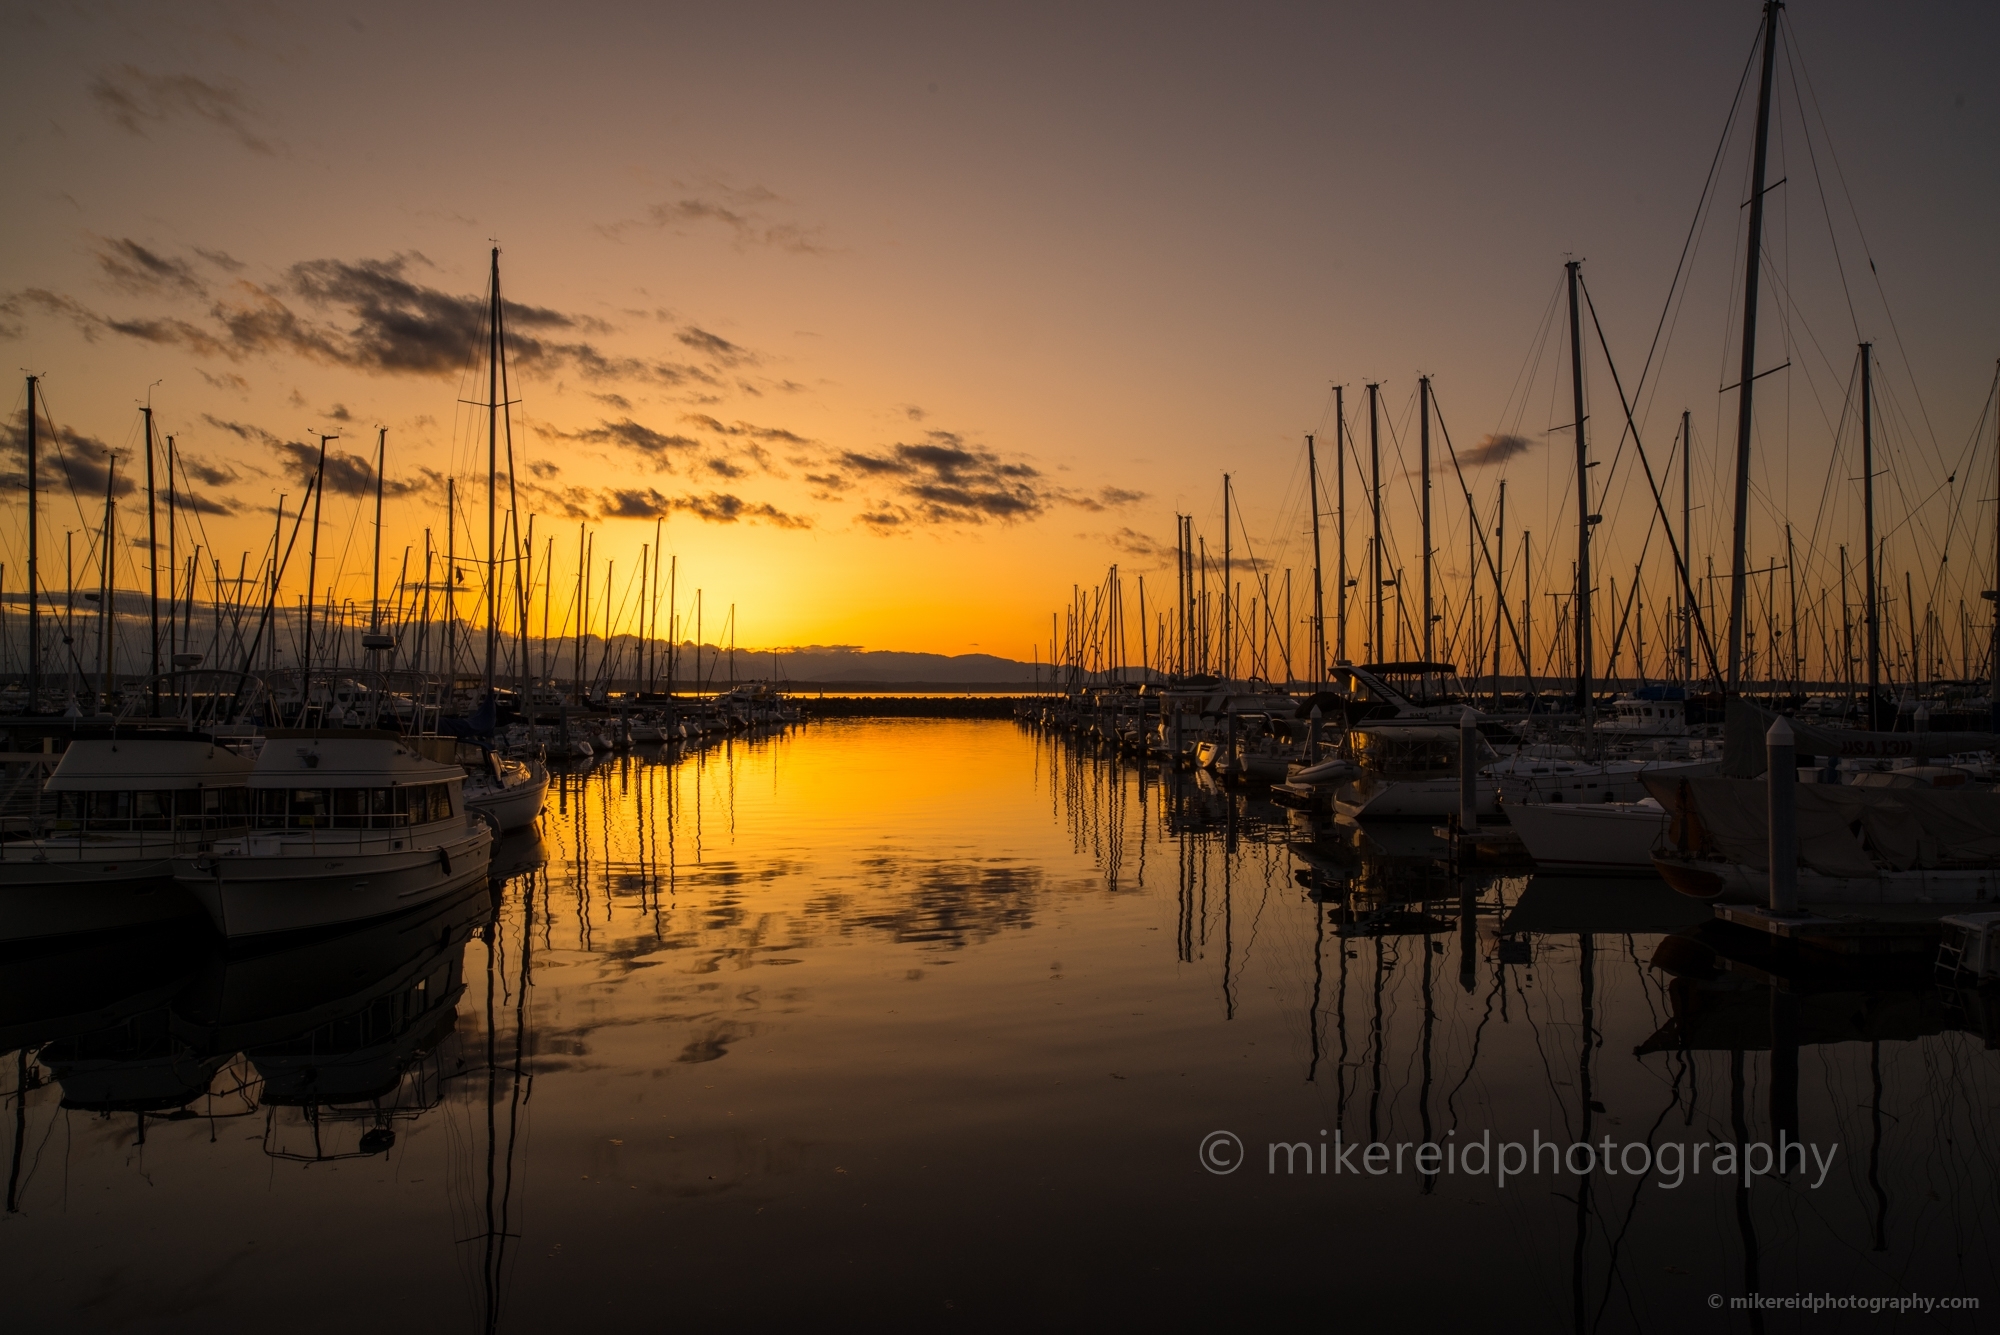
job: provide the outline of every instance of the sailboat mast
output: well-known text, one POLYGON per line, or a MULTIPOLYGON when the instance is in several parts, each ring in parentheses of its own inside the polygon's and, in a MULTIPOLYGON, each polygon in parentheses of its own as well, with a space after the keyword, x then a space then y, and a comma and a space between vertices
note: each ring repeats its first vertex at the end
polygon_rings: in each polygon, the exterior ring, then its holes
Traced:
POLYGON ((1782 0, 1765 0, 1761 75, 1747 234, 1736 457, 1727 687, 1733 693, 1740 690, 1744 641, 1747 582, 1746 557, 1751 441, 1754 427, 1753 402, 1759 286, 1761 274, 1761 250, 1777 19, 1782 0))
POLYGON ((150 709, 151 715, 158 718, 160 701, 160 668, 158 572, 156 525, 153 413, 150 405, 143 408, 146 461, 146 481, 148 516, 147 535, 148 539, 149 607, 151 630, 150 669, 151 674, 150 709))
POLYGON ((1223 474, 1223 525, 1222 614, 1220 625, 1222 636, 1222 671, 1225 682, 1234 678, 1234 664, 1235 630, 1231 597, 1231 577, 1232 547, 1230 475, 1223 474))
POLYGON ((1592 524, 1584 408, 1584 375, 1581 360, 1580 316, 1578 294, 1580 260, 1566 263, 1569 301, 1578 513, 1576 615, 1576 660, 1575 711, 1586 716, 1590 710, 1592 666, 1590 532, 1592 524))
POLYGON ((175 438, 169 434, 165 439, 168 545, 167 568, 169 583, 167 606, 167 644, 165 662, 172 667, 172 657, 180 651, 176 632, 176 625, 179 602, 179 578, 177 548, 175 469, 175 438))
POLYGON ((1335 385, 1336 448, 1336 543, 1337 547, 1336 618, 1337 662, 1349 662, 1347 626, 1348 578, 1345 492, 1346 488, 1345 451, 1344 386, 1335 385))
MULTIPOLYGON (((1989 697, 1991 722, 1995 731, 2000 731, 2000 490, 1996 490, 1995 581, 1992 595, 1994 606, 1994 624, 1991 653, 1989 697)), ((1996 487, 2000 489, 2000 368, 1996 368, 1995 385, 1996 429, 1996 487)))
POLYGON ((445 631, 444 642, 443 669, 447 676, 445 689, 447 697, 455 690, 457 665, 456 654, 456 586, 458 578, 455 555, 455 478, 447 477, 447 504, 446 599, 444 611, 445 631))
POLYGON ((38 568, 38 482, 37 463, 38 447, 36 409, 38 377, 29 374, 26 379, 27 417, 25 434, 27 490, 28 494, 27 514, 28 638, 28 709, 31 714, 39 709, 41 650, 39 619, 40 587, 38 568))
POLYGON ((107 451, 107 478, 103 530, 100 546, 100 620, 99 646, 101 653, 100 687, 104 712, 111 712, 113 649, 115 630, 115 564, 112 545, 115 526, 114 490, 116 466, 116 455, 107 451))
POLYGON ((1324 617, 1319 498, 1314 437, 1308 433, 1306 440, 1308 451, 1309 494, 1312 518, 1313 564, 1313 590, 1312 681, 1317 685, 1326 679, 1326 651, 1324 617))
POLYGON ((380 633, 380 592, 379 585, 381 546, 382 511, 386 457, 386 427, 378 427, 378 453, 375 479, 373 552, 371 566, 371 606, 370 627, 371 635, 380 633))
POLYGON ((1506 482, 1504 478, 1499 482, 1498 503, 1494 543, 1493 579, 1494 583, 1494 622, 1493 693, 1495 709, 1499 706, 1501 691, 1500 681, 1502 670, 1502 629, 1505 621, 1504 566, 1504 537, 1506 482))
POLYGON ((1872 344, 1864 342, 1860 346, 1862 381, 1861 409, 1864 522, 1864 618, 1868 672, 1867 718, 1871 729, 1879 727, 1878 695, 1880 686, 1881 660, 1878 594, 1877 547, 1875 539, 1872 382, 1872 344))
POLYGON ((320 530, 321 502, 327 442, 337 436, 322 435, 313 491, 313 523, 309 543, 308 585, 305 598, 305 618, 300 673, 301 693, 299 726, 305 726, 310 700, 310 674, 313 646, 312 638, 316 575, 317 543, 320 530))
POLYGON ((498 420, 499 403, 500 317, 501 306, 498 245, 491 249, 489 336, 489 423, 487 491, 486 614, 486 646, 484 680, 485 704, 495 704, 497 640, 497 549, 496 545, 498 420))
POLYGON ((1369 647, 1374 662, 1386 661, 1384 645, 1383 556, 1380 473, 1379 430, 1379 381, 1367 384, 1370 428, 1369 438, 1371 459, 1370 502, 1372 526, 1370 573, 1373 604, 1373 638, 1369 647))
MULTIPOLYGON (((1682 416, 1681 441, 1683 468, 1682 522, 1682 551, 1684 564, 1692 559, 1690 528, 1691 502, 1691 413, 1684 408, 1682 416)), ((1678 592, 1681 603, 1681 652, 1684 684, 1693 681, 1692 630, 1694 619, 1694 606, 1690 600, 1689 583, 1684 579, 1678 592)))
POLYGON ((1426 376, 1419 378, 1420 398, 1420 466, 1422 553, 1421 564, 1423 629, 1421 636, 1424 662, 1434 662, 1433 574, 1432 510, 1430 467, 1430 379, 1426 376))

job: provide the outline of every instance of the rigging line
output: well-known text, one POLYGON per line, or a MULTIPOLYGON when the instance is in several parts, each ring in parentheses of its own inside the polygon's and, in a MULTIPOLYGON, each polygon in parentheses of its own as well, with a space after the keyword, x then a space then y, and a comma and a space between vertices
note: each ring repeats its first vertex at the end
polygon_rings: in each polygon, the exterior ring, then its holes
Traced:
POLYGON ((1579 273, 1578 282, 1583 293, 1622 407, 1653 496, 1658 515, 1663 520, 1670 548, 1701 639, 1703 648, 1719 687, 1723 679, 1684 557, 1674 536, 1671 520, 1667 517, 1659 488, 1632 417, 1630 406, 1587 287, 1579 273))
POLYGON ((1936 433, 1930 422, 1902 336, 1882 283, 1843 168, 1806 65, 1803 52, 1798 52, 1797 76, 1802 77, 1815 116, 1819 119, 1837 180, 1846 201, 1886 318, 1918 401, 1920 414, 1936 449, 1936 433))
MULTIPOLYGON (((1489 574, 1494 573, 1494 562, 1485 533, 1472 509, 1472 493, 1465 481, 1461 465, 1443 418, 1437 394, 1433 388, 1432 407, 1462 494, 1466 497, 1472 528, 1478 539, 1480 551, 1489 574)), ((1519 630, 1515 623, 1507 599, 1503 596, 1497 599, 1499 615, 1504 619, 1518 655, 1526 663, 1527 655, 1523 649, 1519 630)), ((1530 666, 1529 677, 1534 675, 1530 666)))
POLYGON ((1709 203, 1722 159, 1743 100, 1744 92, 1762 40, 1761 23, 1740 74, 1738 87, 1716 148, 1670 284, 1669 291, 1639 378, 1635 383, 1635 396, 1643 391, 1673 302, 1673 295, 1679 286, 1700 224, 1709 203))
MULTIPOLYGON (((49 426, 49 435, 61 464, 65 486, 76 509, 80 531, 91 531, 92 526, 83 509, 72 469, 64 449, 65 443, 81 443, 68 440, 68 433, 59 427, 49 404, 46 381, 40 380, 37 387, 43 410, 43 415, 49 426)), ((108 462, 114 451, 107 443, 104 447, 108 462)))
MULTIPOLYGON (((1829 238, 1856 342, 1862 339, 1858 318, 1826 195, 1825 185, 1814 148, 1810 121, 1805 115, 1804 100, 1799 100, 1800 125, 1829 238)), ((1800 72, 1795 44, 1787 40, 1784 44, 1785 59, 1792 78, 1794 100, 1798 99, 1800 72)))
POLYGON ((1500 411, 1499 420, 1506 423, 1509 410, 1514 408, 1517 394, 1521 399, 1521 407, 1514 420, 1512 429, 1518 432, 1520 418, 1526 411, 1528 389, 1538 378, 1538 368, 1553 321, 1553 316, 1564 290, 1565 279, 1558 279, 1552 287, 1549 299, 1537 327, 1538 333, 1528 341, 1528 351, 1500 411))

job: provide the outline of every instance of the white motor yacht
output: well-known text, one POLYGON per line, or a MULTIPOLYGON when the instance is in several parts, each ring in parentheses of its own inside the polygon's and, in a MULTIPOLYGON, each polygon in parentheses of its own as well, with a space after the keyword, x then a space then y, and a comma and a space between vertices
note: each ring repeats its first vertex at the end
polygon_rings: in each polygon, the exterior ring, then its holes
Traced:
POLYGON ((54 816, 39 837, 0 842, 0 941, 15 941, 141 925, 197 912, 197 905, 173 883, 174 857, 199 853, 215 839, 238 835, 248 827, 250 808, 247 782, 254 762, 207 739, 161 739, 142 737, 77 740, 68 745, 43 790, 53 800, 54 816))
POLYGON ((362 921, 426 904, 486 877, 494 837, 488 819, 466 810, 464 769, 425 758, 395 733, 344 728, 339 730, 272 730, 248 780, 255 807, 254 828, 238 838, 216 840, 205 853, 175 858, 175 880, 198 900, 225 937, 238 938, 362 921))
POLYGON ((1646 778, 1664 779, 1706 777, 1720 773, 1722 761, 1719 747, 1696 745, 1686 750, 1664 741, 1655 755, 1634 753, 1597 759, 1533 753, 1546 748, 1524 747, 1521 752, 1489 764, 1483 776, 1495 780, 1508 809, 1529 804, 1632 803, 1647 797, 1646 778))
MULTIPOLYGON (((1374 722, 1351 728, 1346 737, 1347 752, 1361 773, 1334 791, 1334 808, 1339 814, 1354 818, 1441 818, 1460 812, 1459 729, 1418 719, 1374 722)), ((1483 768, 1476 781, 1478 816, 1496 814, 1500 785, 1482 770, 1496 758, 1490 745, 1476 732, 1473 736, 1478 752, 1474 763, 1483 768)))

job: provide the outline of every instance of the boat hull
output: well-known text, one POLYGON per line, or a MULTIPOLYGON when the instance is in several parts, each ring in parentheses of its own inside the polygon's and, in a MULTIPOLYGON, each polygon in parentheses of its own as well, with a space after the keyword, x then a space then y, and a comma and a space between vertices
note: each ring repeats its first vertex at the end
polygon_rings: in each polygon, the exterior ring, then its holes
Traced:
POLYGON ((413 848, 341 847, 331 841, 251 838, 247 854, 181 860, 175 879, 199 904, 223 936, 236 939, 360 922, 401 912, 439 899, 487 878, 494 836, 482 824, 460 837, 413 848))
POLYGON ((71 858, 54 851, 44 862, 25 856, 8 856, 0 866, 0 943, 111 931, 177 919, 200 912, 199 905, 175 884, 173 859, 157 848, 152 850, 108 850, 71 858))
MULTIPOLYGON (((1887 904, 1967 905, 2000 901, 2000 869, 1883 871, 1868 877, 1831 876, 1802 867, 1797 871, 1797 901, 1803 906, 1887 904)), ((1727 904, 1766 904, 1769 898, 1768 872, 1738 864, 1659 854, 1652 859, 1656 870, 1674 889, 1695 898, 1727 904)))
POLYGON ((1508 818, 1538 870, 1557 873, 1655 875, 1652 852, 1667 828, 1669 814, 1659 808, 1608 804, 1508 804, 1504 805, 1508 818))
MULTIPOLYGON (((1337 813, 1356 819, 1440 819, 1459 813, 1461 796, 1458 777, 1432 779, 1361 780, 1341 787, 1333 798, 1337 813)), ((1477 782, 1477 814, 1483 817, 1498 814, 1498 785, 1483 777, 1477 782)))
POLYGON ((506 787, 476 789, 468 782, 464 798, 466 809, 489 816, 502 833, 526 829, 538 819, 544 805, 548 786, 548 775, 539 765, 534 776, 506 787))

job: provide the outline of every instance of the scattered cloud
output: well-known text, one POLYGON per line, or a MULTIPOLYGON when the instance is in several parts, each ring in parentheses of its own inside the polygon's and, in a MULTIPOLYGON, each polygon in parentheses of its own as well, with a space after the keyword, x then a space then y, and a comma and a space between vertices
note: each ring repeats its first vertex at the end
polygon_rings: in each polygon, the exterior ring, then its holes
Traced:
POLYGON ((760 246, 801 254, 822 255, 832 252, 823 240, 823 228, 772 218, 769 207, 788 202, 762 186, 738 188, 712 183, 704 191, 651 205, 640 219, 629 219, 600 226, 599 231, 613 239, 622 239, 627 232, 643 227, 684 234, 698 227, 718 226, 728 231, 738 249, 760 246))
POLYGON ((702 449, 702 442, 686 435, 662 433, 626 417, 617 421, 601 420, 598 426, 568 433, 550 432, 580 442, 610 445, 633 451, 651 458, 663 468, 670 468, 675 452, 702 449))
MULTIPOLYGON (((208 306, 198 319, 169 313, 126 318, 104 314, 67 295, 34 287, 0 298, 0 322, 17 334, 30 313, 68 319, 90 339, 111 334, 235 362, 254 356, 283 356, 375 374, 447 375, 460 371, 480 350, 489 305, 483 296, 452 294, 414 276, 430 262, 418 253, 355 261, 324 259, 293 263, 276 282, 260 283, 239 277, 211 295, 188 262, 125 241, 109 242, 99 253, 100 266, 122 289, 160 297, 202 296, 208 306)), ((608 353, 590 338, 610 328, 594 318, 510 301, 503 303, 510 363, 519 373, 577 373, 587 380, 643 381, 675 388, 721 387, 720 366, 608 353)), ((705 334, 726 353, 697 338, 690 345, 727 364, 754 359, 753 353, 705 334)))
POLYGON ((163 255, 128 238, 99 238, 94 254, 102 273, 114 288, 131 294, 153 296, 174 293, 203 295, 207 288, 187 260, 163 255))
POLYGON ((148 128, 187 117, 206 122, 233 135, 241 145, 260 154, 277 154, 283 145, 253 128, 258 118, 235 87, 213 84, 192 75, 151 74, 132 64, 123 64, 103 71, 90 82, 89 93, 101 112, 126 131, 145 137, 148 128))
POLYGON ((740 420, 726 425, 712 415, 704 414, 685 414, 682 421, 721 436, 750 439, 761 442, 803 446, 812 443, 812 439, 782 428, 761 426, 740 420))
MULTIPOLYGON (((1150 535, 1128 527, 1122 527, 1108 534, 1098 536, 1116 550, 1140 561, 1149 568, 1166 566, 1173 558, 1175 550, 1150 535)), ((1092 535, 1078 535, 1086 538, 1092 535)))
POLYGON ((755 362, 755 357, 743 348, 696 326, 690 326, 677 332, 676 337, 678 341, 696 351, 712 357, 723 364, 731 366, 746 362, 755 362))
POLYGON ((1040 471, 1027 463, 1007 461, 993 452, 970 445, 957 433, 933 429, 918 443, 898 443, 881 452, 841 451, 835 461, 851 485, 886 487, 890 490, 856 518, 878 532, 899 529, 912 524, 982 524, 990 520, 1011 522, 1035 517, 1061 496, 1047 485, 1040 471))
POLYGON ((1502 463, 1531 449, 1534 442, 1527 437, 1516 434, 1502 433, 1489 433, 1481 441, 1458 457, 1462 466, 1479 467, 1502 463))
MULTIPOLYGON (((91 497, 102 499, 106 489, 108 464, 113 452, 104 441, 71 429, 50 430, 45 423, 38 433, 37 486, 46 489, 62 483, 87 506, 91 497)), ((25 491, 27 485, 25 423, 17 420, 8 422, 0 434, 0 491, 25 491)), ((139 484, 120 463, 113 490, 115 497, 130 495, 139 484)))
POLYGON ((1060 497, 1068 503, 1089 511, 1098 512, 1135 504, 1147 499, 1147 493, 1104 485, 1094 495, 1066 494, 1060 497))
POLYGON ((748 501, 733 494, 712 491, 705 494, 690 493, 669 497, 652 488, 606 490, 602 495, 598 513, 605 518, 659 518, 674 512, 686 513, 710 523, 761 522, 777 528, 800 530, 812 528, 811 518, 790 514, 768 503, 748 501))
MULTIPOLYGON (((320 471, 319 446, 285 439, 257 425, 226 420, 204 414, 204 420, 212 427, 269 450, 292 482, 302 487, 320 471)), ((325 493, 350 496, 374 494, 376 475, 372 459, 343 451, 327 445, 324 470, 325 493)), ((419 469, 414 477, 400 476, 394 469, 386 471, 382 483, 385 496, 401 496, 420 493, 442 486, 442 477, 430 469, 419 469)))

